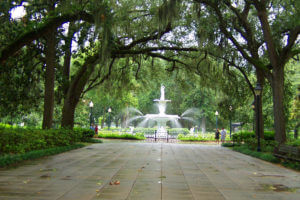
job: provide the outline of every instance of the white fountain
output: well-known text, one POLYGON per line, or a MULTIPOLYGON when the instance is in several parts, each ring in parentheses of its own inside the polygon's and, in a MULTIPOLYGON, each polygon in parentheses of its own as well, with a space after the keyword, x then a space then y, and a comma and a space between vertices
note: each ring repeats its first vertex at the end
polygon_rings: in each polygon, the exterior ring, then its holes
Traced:
POLYGON ((169 121, 173 121, 178 123, 178 121, 177 120, 181 118, 177 115, 168 115, 165 113, 166 109, 166 103, 172 101, 170 100, 165 100, 165 92, 164 90, 165 88, 162 84, 161 89, 161 95, 160 99, 156 99, 153 101, 158 102, 159 114, 147 114, 144 116, 146 119, 147 120, 152 120, 157 122, 157 137, 160 138, 166 138, 167 136, 166 123, 169 121))

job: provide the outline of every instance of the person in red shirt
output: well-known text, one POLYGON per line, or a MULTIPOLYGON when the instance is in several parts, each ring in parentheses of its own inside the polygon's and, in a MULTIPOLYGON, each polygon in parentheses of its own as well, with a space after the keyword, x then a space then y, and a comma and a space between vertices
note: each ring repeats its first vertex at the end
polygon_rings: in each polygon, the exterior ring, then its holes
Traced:
POLYGON ((98 135, 98 125, 96 123, 95 127, 94 131, 95 129, 95 134, 98 135))

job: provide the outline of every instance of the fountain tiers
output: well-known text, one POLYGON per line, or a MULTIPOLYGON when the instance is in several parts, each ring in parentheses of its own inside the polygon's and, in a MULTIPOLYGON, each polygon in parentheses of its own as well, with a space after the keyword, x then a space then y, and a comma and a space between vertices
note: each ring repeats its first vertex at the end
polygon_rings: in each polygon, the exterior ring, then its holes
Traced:
POLYGON ((157 123, 157 135, 159 138, 163 138, 167 137, 166 123, 169 121, 181 119, 180 118, 178 115, 171 115, 165 114, 166 108, 166 103, 172 101, 170 100, 165 100, 165 96, 164 91, 165 87, 163 86, 161 86, 161 95, 160 99, 156 99, 153 101, 158 102, 159 114, 147 114, 144 116, 146 119, 150 119, 156 121, 157 123))

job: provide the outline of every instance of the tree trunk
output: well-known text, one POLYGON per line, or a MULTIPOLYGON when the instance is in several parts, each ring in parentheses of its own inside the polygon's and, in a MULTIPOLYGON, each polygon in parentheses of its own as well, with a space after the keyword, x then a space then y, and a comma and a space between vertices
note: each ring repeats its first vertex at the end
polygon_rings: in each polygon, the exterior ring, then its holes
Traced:
POLYGON ((44 103, 43 123, 42 126, 43 129, 50 129, 52 126, 53 119, 54 101, 54 90, 55 70, 55 61, 56 57, 55 53, 56 41, 56 29, 54 28, 47 34, 46 39, 46 49, 45 53, 46 59, 46 65, 45 82, 44 103))
POLYGON ((285 128, 284 105, 284 68, 282 60, 279 56, 277 52, 278 52, 272 35, 270 25, 268 21, 268 16, 266 8, 268 1, 255 1, 254 5, 258 12, 258 17, 260 21, 262 28, 263 33, 267 48, 269 58, 272 68, 272 78, 271 82, 273 94, 274 119, 275 135, 275 140, 280 143, 284 143, 286 140, 285 128))
POLYGON ((66 39, 65 40, 64 53, 65 51, 64 59, 63 76, 63 94, 66 95, 68 91, 69 84, 70 78, 70 66, 71 62, 72 46, 72 42, 75 32, 74 28, 75 26, 73 22, 70 22, 70 24, 68 28, 68 35, 66 39))
POLYGON ((272 88, 273 94, 273 100, 274 118, 275 136, 275 140, 280 143, 280 144, 285 142, 286 140, 285 127, 284 106, 284 68, 282 67, 274 67, 273 70, 272 88))
POLYGON ((73 80, 71 82, 64 100, 64 103, 62 111, 62 117, 61 126, 65 128, 70 128, 71 130, 74 126, 74 118, 75 110, 85 86, 88 81, 90 77, 90 76, 94 70, 95 64, 93 63, 97 60, 96 58, 98 57, 93 57, 88 61, 88 64, 82 66, 82 67, 77 73, 73 80))

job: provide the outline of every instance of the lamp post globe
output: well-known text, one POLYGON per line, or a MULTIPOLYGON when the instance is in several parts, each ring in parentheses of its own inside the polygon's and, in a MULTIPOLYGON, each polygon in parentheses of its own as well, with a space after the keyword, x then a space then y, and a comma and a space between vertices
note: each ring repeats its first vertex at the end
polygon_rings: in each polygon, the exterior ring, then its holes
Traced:
POLYGON ((92 101, 89 103, 90 111, 90 128, 92 125, 93 118, 92 114, 92 110, 94 105, 92 101))
POLYGON ((112 109, 110 108, 108 108, 108 130, 110 130, 111 121, 111 117, 110 114, 112 111, 112 109))

